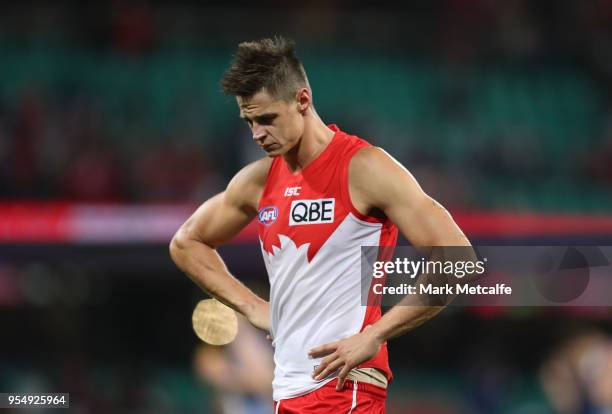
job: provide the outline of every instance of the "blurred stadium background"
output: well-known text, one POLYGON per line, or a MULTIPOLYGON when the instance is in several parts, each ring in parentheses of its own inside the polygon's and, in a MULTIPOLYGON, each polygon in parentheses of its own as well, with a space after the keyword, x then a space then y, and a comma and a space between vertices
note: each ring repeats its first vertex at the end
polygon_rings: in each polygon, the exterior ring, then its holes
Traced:
MULTIPOLYGON (((65 1, 4 3, 0 20, 0 392, 71 392, 73 413, 189 413, 256 412, 256 397, 243 399, 250 411, 228 406, 244 389, 257 396, 268 392, 240 375, 265 375, 266 364, 249 365, 238 350, 201 349, 191 327, 191 310, 205 295, 171 264, 166 248, 171 235, 198 204, 220 190, 241 165, 259 156, 231 98, 222 96, 218 82, 238 42, 278 34, 293 37, 310 78, 316 106, 323 119, 382 146, 410 169, 425 189, 449 209, 475 243, 611 243, 612 230, 612 1, 453 0, 422 2, 315 1, 294 3, 269 0, 258 2, 111 1, 94 3, 65 1), (210 381, 231 372, 227 381, 210 381)), ((608 308, 451 309, 412 333, 389 344, 395 379, 390 388, 388 413, 558 413, 546 395, 547 364, 561 345, 587 330, 610 344, 612 317, 608 308)), ((266 277, 253 227, 222 251, 235 275, 265 294, 266 277)), ((570 412, 592 413, 587 392, 581 392, 583 406, 570 412)), ((588 360, 594 355, 589 346, 578 346, 588 360)))

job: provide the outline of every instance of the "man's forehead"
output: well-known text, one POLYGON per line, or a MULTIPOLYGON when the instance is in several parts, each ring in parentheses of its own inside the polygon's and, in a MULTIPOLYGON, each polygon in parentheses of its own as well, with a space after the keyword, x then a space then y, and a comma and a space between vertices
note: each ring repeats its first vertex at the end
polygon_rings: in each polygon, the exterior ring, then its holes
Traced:
POLYGON ((276 107, 277 101, 272 98, 267 92, 262 91, 250 97, 243 97, 237 96, 236 98, 241 114, 257 112, 270 110, 276 107))
POLYGON ((239 105, 241 107, 253 105, 258 105, 267 104, 273 102, 274 100, 268 92, 264 90, 261 90, 251 96, 246 97, 242 96, 237 96, 236 98, 239 105))

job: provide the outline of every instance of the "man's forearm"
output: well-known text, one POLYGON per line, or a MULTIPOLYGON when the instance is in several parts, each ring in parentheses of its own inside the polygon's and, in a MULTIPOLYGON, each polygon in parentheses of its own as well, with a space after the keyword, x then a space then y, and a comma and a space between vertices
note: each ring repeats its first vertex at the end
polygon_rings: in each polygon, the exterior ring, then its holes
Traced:
POLYGON ((435 316, 444 309, 444 306, 429 306, 407 305, 396 305, 382 316, 376 323, 371 326, 369 332, 377 338, 381 343, 393 338, 400 336, 412 330, 435 316))
MULTIPOLYGON (((372 332, 379 340, 384 341, 405 334, 438 314, 453 300, 455 296, 439 295, 421 295, 414 297, 407 295, 372 326, 372 332)), ((460 246, 438 246, 430 247, 427 252, 428 260, 442 263, 448 261, 467 261, 474 262, 477 256, 466 238, 460 246)), ((453 275, 422 273, 417 280, 417 285, 429 284, 433 285, 454 284, 461 280, 467 281, 471 278, 458 279, 453 275)))
POLYGON ((174 239, 171 244, 170 253, 173 260, 180 269, 184 272, 202 289, 215 298, 244 315, 248 315, 256 307, 265 304, 265 300, 259 297, 232 275, 219 255, 216 250, 196 240, 188 239, 174 239))

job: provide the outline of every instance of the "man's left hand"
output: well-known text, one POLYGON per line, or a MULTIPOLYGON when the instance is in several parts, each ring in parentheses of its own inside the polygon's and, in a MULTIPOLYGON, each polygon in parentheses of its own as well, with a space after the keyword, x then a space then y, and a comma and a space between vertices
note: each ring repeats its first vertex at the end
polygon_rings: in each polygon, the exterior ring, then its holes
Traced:
POLYGON ((343 388, 346 377, 353 368, 375 356, 378 352, 383 342, 373 334, 373 329, 368 325, 363 331, 350 337, 313 348, 309 352, 309 357, 314 358, 325 357, 320 364, 315 370, 311 376, 316 380, 322 380, 332 373, 340 369, 336 390, 339 391, 343 388))

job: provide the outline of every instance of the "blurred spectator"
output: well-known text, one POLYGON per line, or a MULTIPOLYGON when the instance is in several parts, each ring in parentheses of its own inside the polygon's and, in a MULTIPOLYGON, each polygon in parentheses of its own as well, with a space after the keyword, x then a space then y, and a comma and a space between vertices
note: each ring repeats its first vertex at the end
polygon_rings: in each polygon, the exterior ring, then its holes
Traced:
POLYGON ((274 367, 272 357, 272 349, 263 332, 257 330, 242 317, 239 317, 239 324, 238 333, 234 341, 227 346, 219 347, 202 344, 196 350, 194 361, 195 372, 201 380, 209 384, 214 388, 216 395, 217 414, 266 414, 272 411, 272 391, 271 387, 274 367))
POLYGON ((562 344, 558 350, 546 361, 541 371, 541 380, 545 391, 551 403, 559 414, 607 414, 612 413, 612 337, 599 332, 592 332, 577 336, 562 344))

